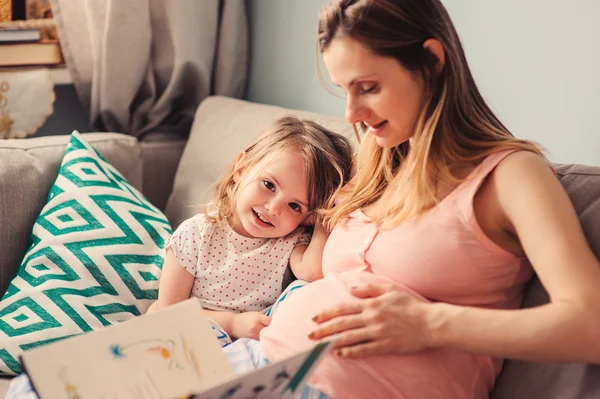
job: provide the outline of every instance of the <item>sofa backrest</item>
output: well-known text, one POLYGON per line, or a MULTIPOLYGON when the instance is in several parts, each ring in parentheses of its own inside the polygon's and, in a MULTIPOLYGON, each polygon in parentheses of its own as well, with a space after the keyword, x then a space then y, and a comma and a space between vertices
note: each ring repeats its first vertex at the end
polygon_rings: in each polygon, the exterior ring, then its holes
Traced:
POLYGON ((175 178, 173 190, 166 207, 166 215, 175 229, 181 222, 197 213, 200 206, 210 200, 213 192, 213 184, 232 162, 235 158, 263 129, 275 119, 287 115, 294 115, 302 119, 310 119, 333 131, 340 133, 353 140, 354 135, 352 127, 346 122, 337 118, 324 116, 313 113, 260 104, 225 97, 215 96, 204 100, 197 110, 189 138, 181 158, 175 178))
MULTIPOLYGON (((47 195, 56 178, 60 164, 69 141, 69 135, 23 139, 0 140, 0 296, 5 292, 25 252, 32 227, 39 213, 47 201, 47 195)), ((140 190, 142 186, 142 166, 140 148, 136 138, 117 133, 95 133, 84 135, 106 160, 116 167, 132 185, 140 190)))

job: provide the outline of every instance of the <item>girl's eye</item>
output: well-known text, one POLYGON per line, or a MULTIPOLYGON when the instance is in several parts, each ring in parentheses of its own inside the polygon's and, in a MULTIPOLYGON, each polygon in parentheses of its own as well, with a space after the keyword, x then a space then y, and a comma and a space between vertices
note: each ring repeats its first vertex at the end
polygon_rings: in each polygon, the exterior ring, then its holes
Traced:
POLYGON ((366 94, 374 92, 377 88, 377 84, 372 84, 371 86, 363 87, 361 87, 360 92, 362 94, 366 94))
POLYGON ((288 204, 292 210, 293 210, 297 212, 301 212, 302 210, 301 206, 298 204, 293 202, 288 204))
POLYGON ((275 190, 275 185, 271 182, 267 180, 264 180, 263 182, 265 186, 268 190, 273 191, 275 190))

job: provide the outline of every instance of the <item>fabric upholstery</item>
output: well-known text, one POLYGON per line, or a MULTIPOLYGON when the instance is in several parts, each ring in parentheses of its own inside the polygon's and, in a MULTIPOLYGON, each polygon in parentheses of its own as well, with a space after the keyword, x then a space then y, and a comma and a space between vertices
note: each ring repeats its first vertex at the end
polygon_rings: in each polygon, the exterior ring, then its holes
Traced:
POLYGON ((150 202, 161 210, 165 209, 173 184, 174 179, 178 164, 186 142, 183 140, 178 139, 176 140, 169 140, 151 141, 145 140, 140 143, 143 162, 143 192, 150 202))

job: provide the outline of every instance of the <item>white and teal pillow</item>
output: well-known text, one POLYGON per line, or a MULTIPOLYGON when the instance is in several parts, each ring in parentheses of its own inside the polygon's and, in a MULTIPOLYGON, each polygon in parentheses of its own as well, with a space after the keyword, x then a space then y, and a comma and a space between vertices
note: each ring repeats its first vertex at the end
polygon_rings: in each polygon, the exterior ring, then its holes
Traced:
POLYGON ((121 174, 99 155, 79 133, 73 132, 56 180, 49 193, 47 203, 36 220, 24 258, 15 276, 0 303, 0 374, 17 374, 22 371, 17 359, 22 351, 129 319, 145 312, 152 301, 157 298, 159 277, 163 261, 163 244, 172 232, 166 217, 125 180, 121 174))

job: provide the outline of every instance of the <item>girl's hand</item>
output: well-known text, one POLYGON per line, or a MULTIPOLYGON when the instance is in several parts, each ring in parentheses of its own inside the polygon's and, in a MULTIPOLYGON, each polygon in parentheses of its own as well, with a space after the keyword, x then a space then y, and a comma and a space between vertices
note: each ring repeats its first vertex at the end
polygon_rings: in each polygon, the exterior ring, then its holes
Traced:
POLYGON ((235 338, 251 338, 257 340, 259 339, 259 334, 262 329, 270 324, 271 318, 259 312, 247 312, 239 314, 235 314, 232 319, 231 324, 231 335, 235 338))
POLYGON ((336 335, 336 340, 334 348, 334 353, 341 356, 355 358, 374 355, 397 354, 417 352, 431 347, 431 341, 428 314, 432 305, 405 292, 393 285, 383 284, 371 284, 364 286, 351 288, 351 294, 360 299, 352 302, 345 303, 316 315, 313 319, 320 326, 308 335, 310 339, 317 340, 336 335))

